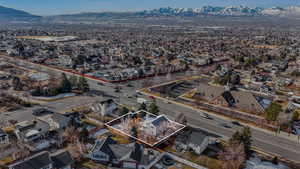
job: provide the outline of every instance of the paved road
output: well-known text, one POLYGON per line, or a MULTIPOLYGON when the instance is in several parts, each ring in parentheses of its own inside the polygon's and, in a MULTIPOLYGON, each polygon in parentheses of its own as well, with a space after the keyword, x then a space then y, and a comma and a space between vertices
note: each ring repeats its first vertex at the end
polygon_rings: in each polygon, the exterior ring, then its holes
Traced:
MULTIPOLYGON (((161 101, 157 103, 160 108, 161 112, 167 114, 170 118, 174 118, 177 114, 182 112, 186 115, 189 124, 205 129, 218 134, 225 138, 229 138, 237 130, 241 127, 232 126, 232 128, 226 128, 222 127, 221 123, 226 123, 230 124, 230 122, 220 118, 214 117, 214 119, 210 120, 202 118, 199 112, 179 105, 169 104, 161 101)), ((257 129, 252 129, 253 137, 253 145, 264 151, 269 152, 294 161, 300 162, 300 141, 294 141, 280 137, 278 137, 271 133, 262 131, 257 129)), ((126 85, 122 88, 121 93, 115 93, 113 87, 116 86, 111 84, 99 85, 99 81, 89 79, 90 86, 97 93, 106 97, 111 97, 115 99, 121 103, 132 106, 138 106, 136 102, 136 98, 129 98, 124 95, 131 95, 135 94, 137 89, 141 88, 144 80, 148 80, 150 79, 138 80, 131 83, 136 87, 126 87, 126 85)), ((164 82, 166 79, 165 75, 164 77, 155 77, 154 81, 159 82, 164 82)), ((64 107, 69 105, 62 103, 52 103, 54 108, 58 106, 64 107)), ((178 74, 173 78, 177 78, 185 74, 178 74)), ((70 104, 74 105, 74 102, 70 102, 70 104)))
MULTIPOLYGON (((213 120, 209 120, 202 117, 200 112, 195 110, 190 109, 179 105, 174 104, 170 104, 163 101, 158 101, 157 104, 160 108, 161 112, 167 115, 173 119, 181 112, 185 114, 187 118, 189 124, 198 127, 202 128, 220 135, 226 139, 230 138, 235 131, 241 129, 241 127, 233 125, 228 121, 213 116, 213 120), (233 128, 226 128, 221 125, 225 123, 228 124, 233 128)), ((289 159, 300 163, 300 141, 294 141, 280 137, 275 136, 273 133, 266 132, 259 130, 255 129, 251 129, 253 137, 253 145, 258 148, 267 152, 289 159)), ((108 89, 112 87, 106 86, 100 86, 90 81, 92 87, 99 90, 103 90, 118 98, 120 95, 120 102, 123 104, 137 107, 136 98, 130 98, 123 96, 129 94, 135 94, 135 90, 138 88, 133 88, 123 87, 121 94, 113 92, 113 89, 108 89)), ((139 84, 142 82, 138 81, 133 83, 139 84)))

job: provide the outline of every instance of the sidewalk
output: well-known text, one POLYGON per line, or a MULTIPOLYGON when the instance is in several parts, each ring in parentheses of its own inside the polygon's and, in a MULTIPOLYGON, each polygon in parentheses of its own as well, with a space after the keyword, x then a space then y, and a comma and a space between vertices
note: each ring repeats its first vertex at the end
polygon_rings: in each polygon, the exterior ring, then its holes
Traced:
POLYGON ((184 159, 180 157, 174 155, 170 153, 165 153, 175 160, 184 164, 188 166, 190 166, 197 169, 208 169, 204 167, 194 163, 190 161, 184 159))

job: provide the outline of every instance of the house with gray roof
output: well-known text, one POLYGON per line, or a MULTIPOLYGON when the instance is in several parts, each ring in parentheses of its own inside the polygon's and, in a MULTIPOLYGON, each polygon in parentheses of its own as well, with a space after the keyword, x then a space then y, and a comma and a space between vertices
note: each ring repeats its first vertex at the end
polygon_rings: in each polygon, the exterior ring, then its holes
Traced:
POLYGON ((15 133, 18 139, 24 141, 24 142, 28 142, 36 140, 46 136, 46 135, 49 131, 50 127, 46 122, 36 119, 38 120, 29 121, 25 121, 17 123, 16 126, 15 133))
POLYGON ((12 164, 7 167, 10 169, 72 169, 72 164, 73 166, 74 161, 69 152, 64 150, 60 151, 59 151, 53 154, 48 153, 50 152, 44 151, 43 151, 25 159, 12 164))
POLYGON ((44 149, 50 147, 50 142, 47 137, 50 131, 50 125, 47 123, 38 119, 31 121, 24 121, 16 124, 16 128, 14 132, 18 139, 22 141, 30 150, 31 151, 39 151, 44 149))
POLYGON ((52 162, 53 164, 53 168, 56 169, 72 169, 72 165, 73 165, 75 161, 74 160, 69 152, 70 151, 61 150, 63 151, 59 151, 54 153, 50 155, 51 157, 52 162))
POLYGON ((261 95, 248 91, 241 90, 237 89, 231 89, 227 87, 219 86, 214 86, 202 83, 200 83, 197 89, 197 91, 193 98, 198 100, 202 100, 212 104, 215 104, 248 112, 259 113, 259 114, 264 113, 265 109, 268 107, 272 100, 272 98, 261 95))
POLYGON ((228 107, 235 108, 242 111, 249 112, 257 113, 261 114, 265 112, 265 110, 269 105, 271 103, 270 98, 267 98, 263 96, 260 96, 250 92, 238 90, 228 90, 230 91, 225 91, 221 96, 217 97, 214 101, 215 103, 228 107))
POLYGON ((53 169, 53 165, 50 157, 50 153, 48 152, 41 152, 23 160, 10 165, 10 166, 7 167, 10 169, 53 169))
POLYGON ((59 113, 52 113, 54 114, 50 114, 37 117, 37 119, 38 119, 48 124, 50 128, 49 127, 49 131, 53 131, 62 129, 66 128, 69 124, 71 118, 63 115, 59 113))
POLYGON ((145 148, 143 145, 137 143, 123 144, 117 144, 117 142, 113 140, 110 136, 109 136, 104 139, 98 140, 97 140, 94 146, 91 150, 87 156, 89 158, 92 160, 105 164, 110 164, 113 166, 121 168, 143 169, 149 167, 154 160, 159 156, 159 152, 157 152, 154 150, 145 148))
POLYGON ((111 115, 116 109, 117 111, 118 106, 117 105, 114 101, 113 99, 107 99, 103 98, 101 99, 100 99, 95 102, 91 105, 91 108, 94 112, 98 112, 99 113, 103 116, 111 115))
POLYGON ((142 123, 141 127, 141 131, 142 130, 149 135, 156 136, 157 136, 166 130, 168 125, 170 122, 170 120, 164 115, 160 115, 154 118, 150 117, 147 118, 146 116, 146 120, 142 123))
POLYGON ((112 136, 109 136, 104 139, 100 139, 96 140, 96 141, 92 149, 89 151, 88 158, 93 159, 91 160, 98 161, 104 163, 112 162, 113 160, 117 158, 111 149, 110 146, 111 145, 117 144, 117 142, 110 137, 112 136))
POLYGON ((190 130, 186 130, 178 135, 176 139, 175 144, 176 149, 183 151, 182 150, 188 151, 189 149, 193 150, 195 153, 200 155, 208 146, 209 145, 215 143, 217 139, 219 136, 200 130, 196 129, 188 129, 190 130))

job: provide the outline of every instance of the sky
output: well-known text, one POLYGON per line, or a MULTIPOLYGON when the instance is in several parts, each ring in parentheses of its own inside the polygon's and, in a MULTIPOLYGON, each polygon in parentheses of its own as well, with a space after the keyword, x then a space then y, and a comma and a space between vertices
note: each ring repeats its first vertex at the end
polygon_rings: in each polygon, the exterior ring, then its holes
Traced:
POLYGON ((136 11, 140 10, 157 8, 162 7, 180 7, 195 8, 199 8, 206 5, 219 6, 244 5, 252 7, 270 7, 279 6, 283 7, 290 6, 300 6, 300 0, 0 0, 0 5, 7 7, 24 10, 33 14, 40 15, 46 15, 67 14, 85 12, 92 12, 115 11, 136 11))

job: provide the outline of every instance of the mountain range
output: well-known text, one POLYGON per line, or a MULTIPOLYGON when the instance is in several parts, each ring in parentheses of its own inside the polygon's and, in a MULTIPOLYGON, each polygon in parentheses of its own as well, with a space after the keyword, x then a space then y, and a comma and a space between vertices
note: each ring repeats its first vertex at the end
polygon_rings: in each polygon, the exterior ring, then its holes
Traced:
POLYGON ((21 10, 17 10, 12 8, 8 8, 6 7, 0 6, 0 21, 31 21, 36 20, 42 17, 34 15, 33 15, 27 12, 21 10))
POLYGON ((286 16, 300 17, 300 7, 296 6, 286 7, 284 8, 280 7, 266 8, 262 8, 258 7, 252 8, 245 6, 216 7, 212 6, 206 6, 199 8, 169 8, 171 7, 148 10, 133 12, 92 12, 73 14, 60 15, 48 16, 39 16, 33 15, 27 12, 10 8, 0 6, 0 21, 46 21, 79 20, 95 20, 103 18, 115 18, 148 17, 173 16, 228 16, 275 16, 288 17, 286 16))

